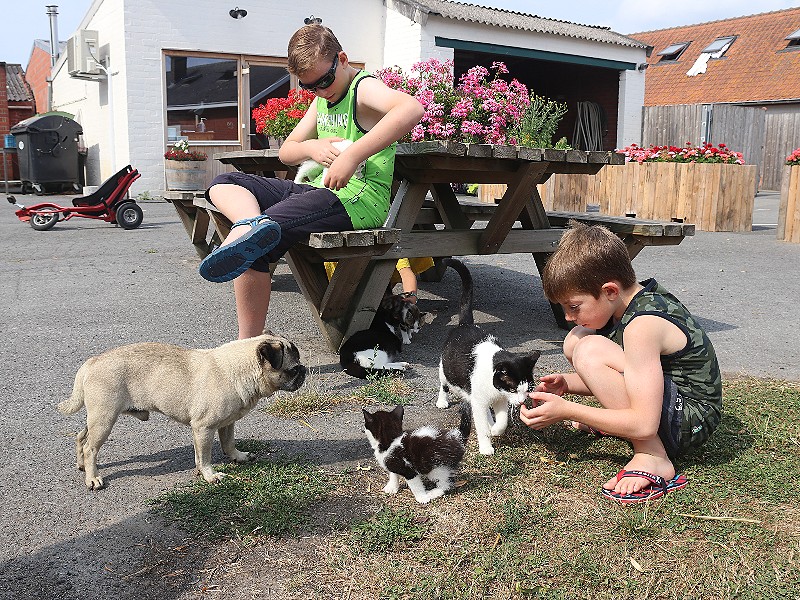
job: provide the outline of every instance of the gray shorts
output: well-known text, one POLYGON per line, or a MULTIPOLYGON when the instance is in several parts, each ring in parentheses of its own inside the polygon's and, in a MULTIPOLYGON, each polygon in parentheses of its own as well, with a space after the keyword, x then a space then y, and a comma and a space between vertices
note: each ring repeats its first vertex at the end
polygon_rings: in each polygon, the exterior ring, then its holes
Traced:
MULTIPOLYGON (((276 247, 253 263, 251 267, 255 271, 269 272, 269 264, 276 261, 288 251, 295 243, 308 237, 311 232, 344 231, 353 229, 353 225, 342 203, 336 194, 326 188, 319 188, 304 184, 297 184, 290 180, 263 177, 237 172, 231 172, 216 176, 209 188, 219 184, 232 184, 245 188, 255 196, 262 211, 281 226, 281 239, 276 247)), ((205 195, 210 202, 208 189, 205 195)))
POLYGON ((682 396, 673 380, 665 375, 661 418, 658 433, 667 453, 670 458, 674 458, 704 443, 717 427, 721 419, 721 415, 716 407, 702 403, 692 398, 682 396))

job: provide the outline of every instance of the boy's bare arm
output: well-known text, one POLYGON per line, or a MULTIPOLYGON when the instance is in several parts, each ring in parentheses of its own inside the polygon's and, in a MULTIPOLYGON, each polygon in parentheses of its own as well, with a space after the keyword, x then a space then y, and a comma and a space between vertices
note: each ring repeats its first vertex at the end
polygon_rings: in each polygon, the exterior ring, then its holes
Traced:
POLYGON ((317 114, 316 107, 313 102, 308 110, 298 123, 282 145, 279 151, 279 158, 284 164, 291 165, 298 164, 310 158, 325 166, 329 166, 339 151, 330 144, 343 138, 333 137, 318 140, 317 133, 317 114))
POLYGON ((333 189, 338 189, 346 184, 352 176, 358 164, 400 139, 418 123, 424 113, 422 105, 412 96, 390 88, 377 79, 366 78, 359 84, 358 107, 358 118, 362 126, 369 129, 365 135, 341 153, 330 167, 325 185, 333 189))

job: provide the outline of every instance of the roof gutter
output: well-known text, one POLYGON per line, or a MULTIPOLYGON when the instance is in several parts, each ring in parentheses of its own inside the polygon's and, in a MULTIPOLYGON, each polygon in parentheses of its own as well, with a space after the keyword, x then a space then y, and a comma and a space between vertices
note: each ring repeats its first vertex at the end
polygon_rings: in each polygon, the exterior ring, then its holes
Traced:
POLYGON ((486 53, 537 59, 541 60, 605 68, 616 70, 634 70, 638 67, 635 63, 575 55, 494 44, 451 39, 435 36, 435 46, 486 53))

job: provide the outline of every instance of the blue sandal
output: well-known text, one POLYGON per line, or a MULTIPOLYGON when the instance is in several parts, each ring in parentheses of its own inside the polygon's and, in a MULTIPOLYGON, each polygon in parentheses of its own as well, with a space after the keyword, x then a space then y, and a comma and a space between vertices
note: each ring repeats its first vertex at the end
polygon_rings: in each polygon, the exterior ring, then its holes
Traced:
POLYGON ((260 215, 255 217, 241 220, 234 223, 231 228, 248 225, 252 229, 230 244, 221 246, 211 253, 200 263, 199 270, 202 277, 213 282, 226 282, 234 279, 249 269, 253 262, 265 255, 277 245, 281 238, 281 229, 279 224, 271 219, 266 215, 260 215))

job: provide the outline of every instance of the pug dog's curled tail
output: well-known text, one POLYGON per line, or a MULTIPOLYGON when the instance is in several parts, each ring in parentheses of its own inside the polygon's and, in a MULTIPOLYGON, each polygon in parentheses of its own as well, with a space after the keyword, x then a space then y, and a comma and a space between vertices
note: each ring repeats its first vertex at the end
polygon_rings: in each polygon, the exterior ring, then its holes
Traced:
POLYGON ((58 404, 57 409, 63 414, 73 414, 79 411, 84 405, 84 382, 88 372, 89 364, 95 360, 92 358, 85 362, 78 371, 76 375, 72 393, 70 398, 58 404))

